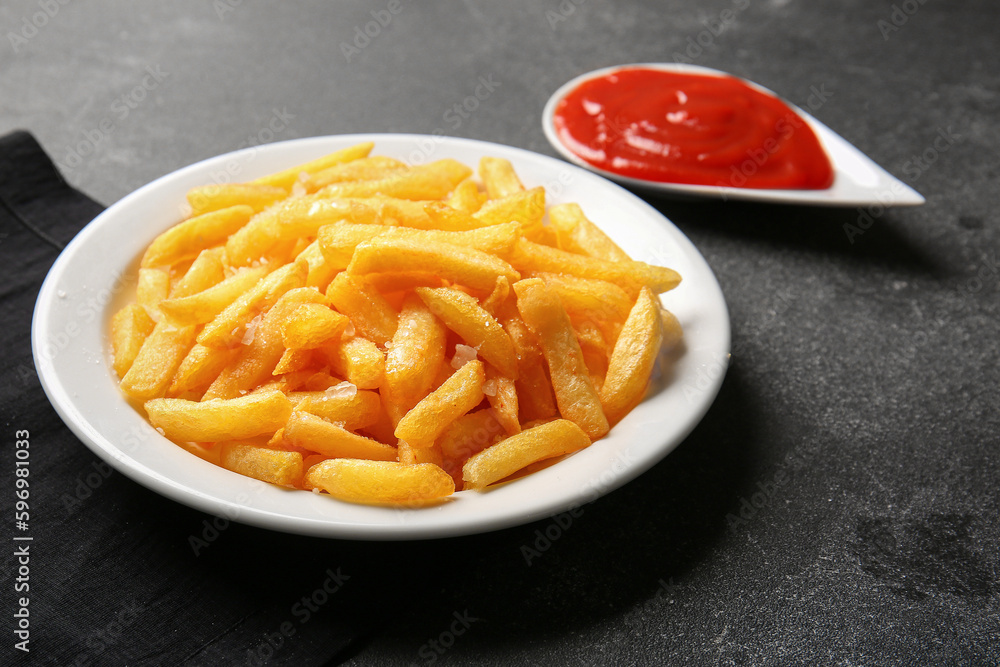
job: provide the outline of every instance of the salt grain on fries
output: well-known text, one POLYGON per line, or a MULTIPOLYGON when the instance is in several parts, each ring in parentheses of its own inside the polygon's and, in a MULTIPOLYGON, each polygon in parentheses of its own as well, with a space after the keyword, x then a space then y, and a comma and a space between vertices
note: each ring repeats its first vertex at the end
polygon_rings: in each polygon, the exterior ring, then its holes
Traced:
POLYGON ((369 155, 374 145, 367 142, 249 183, 203 186, 189 192, 192 215, 155 239, 142 257, 136 299, 111 318, 113 362, 123 393, 142 406, 151 424, 182 447, 229 470, 274 484, 323 492, 347 502, 424 505, 463 489, 483 489, 541 461, 573 453, 599 439, 641 401, 662 346, 673 346, 682 334, 675 316, 662 308, 656 295, 679 284, 675 271, 634 261, 572 203, 546 207, 544 188, 526 188, 508 160, 483 157, 476 177, 470 168, 450 159, 412 168, 393 158, 369 155))

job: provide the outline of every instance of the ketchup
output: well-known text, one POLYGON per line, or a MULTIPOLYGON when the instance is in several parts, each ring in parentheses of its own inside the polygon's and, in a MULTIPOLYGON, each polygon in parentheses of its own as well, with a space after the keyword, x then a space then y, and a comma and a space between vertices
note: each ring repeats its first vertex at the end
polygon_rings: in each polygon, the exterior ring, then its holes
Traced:
POLYGON ((650 181, 730 187, 772 189, 825 189, 834 182, 831 164, 810 126, 784 102, 752 87, 735 77, 682 73, 643 68, 617 70, 579 85, 557 104, 554 116, 555 130, 568 149, 594 167, 623 176, 650 181))

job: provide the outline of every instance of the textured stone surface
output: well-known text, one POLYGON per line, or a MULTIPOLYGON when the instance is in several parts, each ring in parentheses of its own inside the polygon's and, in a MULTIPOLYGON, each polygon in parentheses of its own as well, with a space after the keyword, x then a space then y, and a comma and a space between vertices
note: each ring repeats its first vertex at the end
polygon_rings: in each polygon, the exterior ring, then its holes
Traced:
MULTIPOLYGON (((24 43, 10 39, 41 6, 33 1, 4 2, 0 19, 0 134, 21 127, 34 133, 77 188, 108 205, 144 183, 198 160, 260 141, 355 132, 433 132, 494 141, 553 155, 538 122, 546 98, 562 82, 589 69, 620 63, 684 59, 747 76, 803 106, 817 89, 828 93, 814 115, 928 198, 921 209, 870 210, 875 222, 852 240, 843 228, 859 221, 862 211, 648 199, 694 241, 718 275, 732 315, 733 363, 717 401, 701 424, 677 450, 650 472, 553 527, 554 519, 481 536, 418 544, 360 544, 289 538, 287 552, 257 528, 232 527, 215 551, 242 558, 261 539, 278 567, 295 569, 298 556, 311 552, 353 576, 362 631, 348 664, 691 664, 1000 664, 1000 597, 997 573, 1000 398, 999 129, 1000 85, 991 2, 813 3, 772 0, 641 2, 401 2, 401 10, 357 53, 343 50, 387 3, 70 2, 24 43), (481 76, 500 84, 466 119, 447 112, 475 90, 481 76), (548 530, 558 537, 528 565, 522 552, 548 530), (933 148, 940 130, 956 137, 943 153, 933 148), (264 129, 280 113, 287 127, 270 135, 264 129)), ((104 490, 109 514, 140 498, 169 514, 181 541, 202 519, 120 478, 104 490)), ((112 604, 97 591, 88 604, 112 604)))

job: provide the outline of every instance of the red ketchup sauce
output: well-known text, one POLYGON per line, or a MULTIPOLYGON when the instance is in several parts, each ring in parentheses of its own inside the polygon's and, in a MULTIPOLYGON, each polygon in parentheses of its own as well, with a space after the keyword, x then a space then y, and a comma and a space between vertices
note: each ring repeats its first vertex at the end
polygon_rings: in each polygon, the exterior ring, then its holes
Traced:
POLYGON ((823 189, 831 186, 834 176, 831 163, 810 126, 783 101, 754 89, 735 77, 693 74, 640 68, 618 70, 579 85, 557 104, 553 120, 560 139, 568 149, 583 160, 600 169, 631 178, 660 182, 763 189, 823 189))

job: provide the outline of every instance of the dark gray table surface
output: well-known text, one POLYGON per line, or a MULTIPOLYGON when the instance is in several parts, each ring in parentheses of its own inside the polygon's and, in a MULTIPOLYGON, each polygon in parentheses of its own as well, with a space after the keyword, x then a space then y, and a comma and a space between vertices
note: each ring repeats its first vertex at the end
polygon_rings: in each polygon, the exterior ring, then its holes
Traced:
POLYGON ((554 154, 540 130, 541 109, 553 89, 582 72, 617 63, 684 60, 746 76, 803 105, 819 90, 825 98, 813 114, 928 199, 920 208, 863 211, 646 198, 693 240, 720 280, 732 317, 733 357, 721 393, 704 420, 676 451, 639 479, 586 507, 530 565, 521 551, 553 522, 544 521, 483 536, 414 545, 328 543, 349 563, 371 558, 405 569, 411 556, 463 564, 417 601, 402 591, 386 599, 386 623, 354 648, 347 664, 586 664, 795 665, 1000 664, 998 384, 1000 76, 994 3, 932 0, 814 3, 777 0, 467 2, 128 2, 17 2, 0 7, 0 132, 31 130, 77 188, 107 205, 162 175, 198 160, 258 142, 357 132, 444 132, 554 154), (450 113, 485 77, 495 88, 466 119, 450 113), (378 16, 391 18, 366 42, 357 35, 378 16), (33 32, 28 25, 43 9, 51 15, 33 32))

